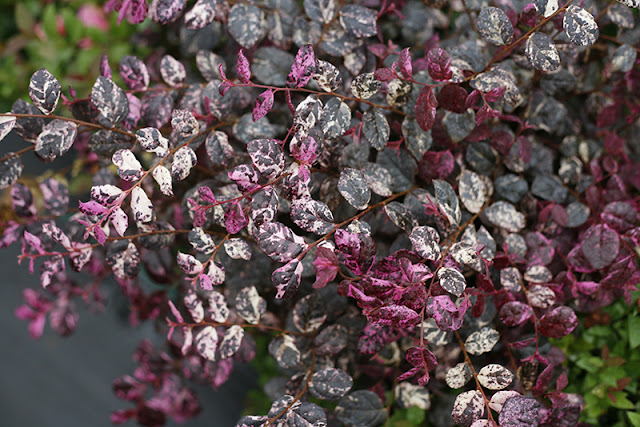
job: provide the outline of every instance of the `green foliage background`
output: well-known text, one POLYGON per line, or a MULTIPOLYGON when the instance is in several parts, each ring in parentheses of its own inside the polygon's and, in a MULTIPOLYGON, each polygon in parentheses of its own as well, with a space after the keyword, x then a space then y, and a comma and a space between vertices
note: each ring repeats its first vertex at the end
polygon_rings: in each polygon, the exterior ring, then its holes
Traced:
POLYGON ((109 30, 105 32, 98 28, 85 26, 78 17, 78 10, 84 5, 103 6, 95 2, 79 0, 57 1, 33 0, 0 0, 0 111, 9 111, 14 101, 21 97, 28 100, 27 89, 30 76, 39 68, 46 68, 61 81, 64 93, 68 95, 69 84, 76 90, 79 97, 86 97, 98 74, 99 62, 103 54, 108 54, 111 66, 115 67, 125 54, 142 55, 149 49, 132 42, 132 35, 142 29, 138 26, 134 26, 124 21, 119 25, 115 24, 117 17, 115 13, 108 14, 109 30), (62 35, 58 29, 58 22, 65 24, 62 35))

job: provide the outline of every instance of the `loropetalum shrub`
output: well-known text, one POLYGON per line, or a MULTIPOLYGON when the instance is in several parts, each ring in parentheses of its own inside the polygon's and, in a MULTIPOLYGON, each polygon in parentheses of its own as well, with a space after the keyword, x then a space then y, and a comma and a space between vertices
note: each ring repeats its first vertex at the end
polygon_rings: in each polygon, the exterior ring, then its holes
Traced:
POLYGON ((402 408, 419 407, 433 425, 493 426, 568 426, 577 424, 584 403, 580 395, 562 392, 568 381, 562 352, 547 341, 570 334, 578 324, 577 312, 593 312, 623 297, 628 303, 638 281, 640 161, 640 69, 637 65, 637 2, 536 0, 456 1, 295 1, 161 0, 109 0, 104 8, 131 22, 156 21, 137 38, 157 48, 146 61, 129 55, 116 66, 105 57, 91 94, 64 93, 57 79, 43 68, 29 82, 30 103, 19 99, 0 120, 0 137, 13 130, 30 145, 0 158, 0 185, 11 190, 14 218, 6 222, 1 245, 20 244, 21 261, 40 271, 41 290, 26 289, 16 316, 29 321, 30 335, 39 338, 46 323, 61 336, 72 332, 78 321, 75 304, 102 305, 100 283, 113 275, 130 304, 130 323, 153 320, 166 341, 158 347, 144 341, 134 356, 139 368, 113 382, 116 395, 132 404, 112 414, 115 424, 131 419, 148 426, 162 425, 168 417, 181 422, 198 414, 201 405, 189 385, 200 381, 217 388, 228 379, 235 363, 271 356, 282 374, 266 383, 265 392, 274 402, 268 413, 242 417, 237 426, 377 426, 402 408), (72 205, 64 173, 40 181, 37 188, 20 182, 22 153, 32 150, 47 163, 72 149, 94 181, 78 206, 72 205), (256 348, 254 334, 270 335, 268 349, 256 348))

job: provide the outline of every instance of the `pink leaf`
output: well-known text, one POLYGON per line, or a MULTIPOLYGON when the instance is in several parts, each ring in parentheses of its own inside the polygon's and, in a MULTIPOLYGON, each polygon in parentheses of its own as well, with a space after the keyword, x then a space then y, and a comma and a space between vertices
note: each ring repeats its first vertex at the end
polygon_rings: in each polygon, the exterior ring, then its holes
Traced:
POLYGON ((272 90, 269 89, 259 95, 256 99, 255 106, 253 112, 253 120, 254 122, 260 119, 266 115, 270 111, 273 106, 274 102, 274 95, 272 90))
POLYGON ((312 45, 303 45, 298 51, 290 72, 287 78, 287 85, 290 87, 304 87, 309 81, 316 70, 316 60, 312 45))
POLYGON ((249 63, 242 50, 238 51, 237 68, 237 72, 239 80, 243 83, 246 84, 250 83, 250 79, 251 75, 249 63))
POLYGON ((415 112, 416 118, 419 125, 424 131, 427 131, 433 127, 435 121, 437 101, 432 89, 430 86, 424 86, 419 95, 416 101, 415 112))
POLYGON ((452 72, 450 68, 451 62, 451 58, 447 51, 440 48, 435 48, 430 51, 427 56, 428 67, 427 68, 430 75, 434 80, 445 81, 452 79, 452 72))
POLYGON ((412 61, 410 52, 410 48, 405 48, 400 54, 398 62, 402 75, 407 79, 412 79, 412 61))

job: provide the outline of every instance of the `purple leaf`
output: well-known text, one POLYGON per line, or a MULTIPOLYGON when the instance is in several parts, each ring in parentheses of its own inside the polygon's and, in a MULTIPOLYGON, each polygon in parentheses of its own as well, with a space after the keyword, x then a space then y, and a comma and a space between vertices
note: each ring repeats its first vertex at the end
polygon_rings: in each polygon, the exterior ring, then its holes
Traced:
POLYGON ((515 326, 521 324, 530 318, 533 313, 531 307, 523 303, 515 301, 510 301, 503 305, 500 310, 500 320, 508 326, 515 326))
POLYGON ((245 84, 249 84, 251 76, 250 66, 249 62, 245 56, 241 48, 238 53, 237 64, 237 74, 240 81, 245 84))
POLYGON ((431 129, 435 123, 436 109, 438 103, 431 87, 429 86, 424 86, 421 91, 416 101, 415 110, 416 119, 421 129, 427 131, 431 129))
POLYGON ((290 72, 287 78, 287 86, 292 87, 304 87, 309 81, 316 71, 316 60, 312 45, 304 45, 298 50, 290 72))
POLYGON ((617 233, 606 225, 600 224, 592 226, 586 231, 581 243, 582 253, 591 266, 595 269, 601 269, 613 262, 618 255, 620 246, 620 240, 617 233))
POLYGON ((398 62, 399 67, 402 74, 406 79, 412 79, 413 72, 411 55, 409 48, 406 48, 401 51, 398 62))
POLYGON ((288 299, 296 294, 300 284, 303 266, 297 259, 293 259, 283 266, 275 270, 272 275, 272 281, 277 290, 276 297, 278 299, 288 299))
POLYGON ((428 70, 429 74, 434 80, 443 81, 449 81, 452 77, 452 72, 450 68, 451 64, 451 58, 448 52, 440 48, 430 50, 427 56, 428 70))
POLYGON ((539 332, 545 336, 553 338, 560 338, 572 332, 576 327, 578 323, 578 318, 572 309, 566 306, 560 306, 545 314, 540 320, 539 332))
POLYGON ((540 403, 534 399, 522 396, 513 396, 505 401, 499 414, 499 420, 500 426, 513 427, 519 427, 524 425, 534 427, 538 425, 539 421, 539 415, 540 403))
POLYGON ((260 119, 265 116, 270 111, 273 106, 274 102, 274 95, 272 90, 268 89, 259 95, 256 99, 252 117, 254 122, 258 121, 260 119))

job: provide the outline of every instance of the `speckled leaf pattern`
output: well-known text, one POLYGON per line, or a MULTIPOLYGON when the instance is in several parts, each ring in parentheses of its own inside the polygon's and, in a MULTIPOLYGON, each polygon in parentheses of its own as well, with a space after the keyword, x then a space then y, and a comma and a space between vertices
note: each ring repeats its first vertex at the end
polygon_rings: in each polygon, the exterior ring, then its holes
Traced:
POLYGON ((291 206, 291 218, 296 225, 306 231, 321 235, 329 233, 334 228, 333 219, 333 215, 327 204, 311 199, 296 199, 291 206))
POLYGON ((132 191, 130 196, 131 200, 130 202, 132 210, 134 214, 134 218, 136 222, 144 223, 148 223, 152 221, 153 217, 153 206, 149 198, 146 194, 144 190, 139 187, 134 187, 132 191))
POLYGON ((309 386, 310 393, 316 398, 324 400, 337 400, 341 398, 350 390, 353 385, 353 380, 347 373, 340 369, 332 368, 325 368, 318 371, 313 374, 309 386))
POLYGON ((230 312, 224 295, 216 291, 210 291, 208 299, 209 307, 208 312, 208 316, 212 321, 217 322, 224 322, 228 319, 230 312))
POLYGON ((151 127, 143 128, 136 131, 136 140, 145 151, 156 153, 159 157, 164 157, 169 154, 168 145, 169 144, 168 139, 164 137, 158 129, 151 127))
POLYGON ((465 169, 460 175, 458 185, 458 190, 462 204, 470 213, 478 213, 482 208, 487 198, 487 190, 485 182, 479 175, 472 171, 465 169))
POLYGON ((324 323, 328 315, 327 310, 328 308, 324 301, 316 294, 311 294, 304 297, 297 302, 293 309, 292 318, 294 324, 299 331, 305 333, 311 333, 317 331, 324 323))
POLYGON ((539 422, 540 411, 539 411, 541 404, 535 399, 522 396, 514 396, 507 399, 502 406, 498 419, 500 426, 508 427, 533 426, 537 426, 539 422))
POLYGON ((636 9, 640 8, 640 1, 638 0, 617 0, 621 3, 631 8, 636 8, 636 9))
POLYGON ((77 126, 75 123, 60 119, 54 119, 45 126, 42 132, 38 137, 36 141, 35 148, 36 154, 42 159, 46 161, 51 161, 67 152, 71 147, 76 137, 77 131, 77 126))
POLYGON ((124 56, 119 65, 119 71, 120 75, 129 89, 139 91, 147 90, 150 80, 150 76, 144 62, 135 56, 128 55, 124 56))
POLYGON ((131 150, 126 149, 122 149, 115 152, 112 157, 112 162, 118 169, 118 174, 124 181, 136 181, 142 177, 143 170, 142 166, 131 150))
MULTIPOLYGON (((210 279, 207 282, 214 286, 218 286, 223 284, 226 276, 225 270, 223 265, 219 263, 215 262, 209 262, 209 268, 207 268, 207 272, 206 276, 210 279)), ((199 276, 202 278, 202 275, 199 276)))
POLYGON ((162 25, 165 25, 178 19, 181 15, 186 5, 186 0, 153 0, 149 8, 149 15, 152 20, 162 25))
POLYGON ((229 327, 225 333, 223 339, 218 348, 219 358, 224 359, 231 357, 238 351, 242 342, 244 335, 244 329, 238 325, 234 325, 229 327))
POLYGON ((554 292, 549 288, 545 286, 537 284, 529 287, 527 291, 527 296, 531 306, 537 308, 546 309, 554 305, 556 301, 556 296, 554 292))
POLYGON ((529 319, 532 315, 532 311, 531 307, 526 304, 520 302, 514 301, 510 301, 505 304, 501 307, 499 315, 502 322, 509 326, 514 326, 522 323, 529 319))
POLYGON ((171 169, 171 175, 173 179, 178 181, 186 179, 189 175, 192 169, 197 163, 197 157, 193 149, 187 146, 183 146, 174 153, 171 169))
POLYGON ((514 29, 505 12, 498 8, 485 6, 482 9, 478 17, 477 26, 480 33, 490 44, 497 45, 505 45, 510 43, 513 38, 514 33, 514 29))
POLYGON ((503 201, 499 201, 492 204, 486 209, 484 213, 489 221, 493 224, 510 232, 517 233, 525 227, 525 218, 523 214, 517 211, 515 207, 511 203, 503 201))
POLYGON ((500 338, 500 333, 496 330, 488 327, 485 327, 471 334, 466 340, 464 345, 467 352, 473 355, 479 355, 491 351, 493 347, 497 344, 500 338))
POLYGON ((366 139, 376 150, 381 151, 387 144, 389 140, 390 128, 388 123, 383 113, 378 109, 373 109, 364 113, 362 117, 362 131, 366 139))
POLYGON ((129 279, 138 275, 140 268, 140 257, 137 247, 129 240, 117 240, 110 243, 107 249, 105 260, 108 265, 111 266, 113 272, 116 277, 122 279, 129 279))
POLYGON ((312 77, 323 91, 330 92, 338 90, 342 84, 342 78, 339 69, 329 62, 321 60, 317 60, 315 73, 312 77))
POLYGON ((4 117, 0 117, 0 141, 6 137, 9 134, 16 124, 17 120, 16 117, 6 116, 2 116, 4 117))
POLYGON ((346 168, 341 171, 338 183, 338 190, 351 206, 359 210, 363 210, 367 207, 371 197, 371 193, 368 187, 363 173, 356 169, 346 168))
POLYGON ((273 339, 269 344, 269 354, 271 354, 280 368, 287 369, 296 368, 300 363, 300 351, 296 345, 296 340, 290 335, 284 334, 273 339))
POLYGON ((271 180, 277 178, 283 173, 285 165, 285 157, 281 146, 277 140, 273 139, 257 139, 250 141, 247 145, 247 150, 254 166, 262 175, 271 180))
POLYGON ((535 32, 526 40, 525 53, 531 64, 535 68, 541 71, 552 71, 558 68, 560 64, 560 60, 558 52, 552 39, 544 33, 539 32, 535 32))
POLYGON ((66 214, 69 206, 69 190, 66 184, 53 178, 47 178, 40 183, 39 187, 43 197, 44 206, 48 214, 58 216, 66 214))
POLYGON ((110 79, 100 76, 97 80, 92 89, 90 98, 92 104, 98 111, 98 120, 101 125, 110 128, 124 120, 129 115, 129 104, 128 99, 124 91, 120 88, 110 79))
POLYGON ((453 389, 457 389, 461 388, 469 382, 473 377, 473 375, 470 366, 466 362, 462 362, 453 367, 447 371, 445 380, 448 386, 453 389))
POLYGON ((575 5, 569 5, 565 12, 563 20, 563 28, 572 43, 578 46, 591 46, 597 41, 599 34, 599 28, 593 16, 589 12, 582 8, 575 5))
POLYGON ((143 103, 141 109, 141 119, 149 126, 160 129, 169 121, 173 107, 173 102, 171 96, 166 93, 156 93, 148 96, 143 99, 143 103))
POLYGON ((216 329, 212 326, 206 326, 200 330, 196 336, 194 341, 197 352, 204 358, 211 361, 216 361, 216 351, 218 343, 218 335, 216 329))
POLYGON ((201 323, 204 319, 204 309, 203 302, 193 290, 189 289, 183 299, 184 304, 192 318, 195 323, 201 323))
POLYGON ((396 225, 408 233, 412 232, 413 228, 418 226, 418 222, 414 214, 407 207, 402 204, 394 201, 389 203, 384 206, 384 211, 388 218, 396 225))
POLYGON ((263 223, 258 230, 258 243, 260 248, 266 255, 279 262, 287 262, 294 258, 304 250, 307 246, 302 238, 296 235, 286 226, 278 222, 263 223))
POLYGON ((225 166, 230 164, 235 155, 233 148, 228 141, 228 135, 221 131, 213 131, 207 135, 205 142, 206 151, 209 159, 214 166, 225 166))
POLYGON ((315 21, 320 22, 327 24, 331 22, 337 12, 337 9, 335 0, 304 0, 303 4, 306 13, 309 18, 315 21))
POLYGON ((199 50, 196 55, 196 65, 203 78, 208 81, 212 81, 221 78, 220 69, 221 67, 223 72, 226 72, 226 65, 223 58, 215 53, 207 50, 199 50))
POLYGON ((241 46, 246 49, 251 48, 266 35, 266 22, 265 15, 262 9, 252 4, 240 3, 236 3, 231 9, 228 16, 228 26, 229 32, 235 41, 241 46))
POLYGON ((210 24, 215 19, 216 6, 217 0, 197 0, 193 6, 185 15, 185 26, 189 29, 195 30, 203 28, 210 24))
POLYGON ((490 364, 483 367, 478 374, 478 380, 483 387, 492 390, 501 390, 509 386, 513 380, 514 376, 508 369, 498 364, 490 364))
POLYGON ((198 227, 194 227, 188 234, 188 238, 189 242, 195 250, 201 253, 208 254, 212 252, 215 248, 215 244, 211 236, 204 232, 202 228, 198 227))
POLYGON ((450 224, 459 224, 461 220, 461 212, 458 198, 452 187, 447 181, 441 180, 433 180, 436 200, 440 209, 447 217, 450 224))
POLYGON ((183 270, 186 275, 192 276, 200 274, 203 270, 203 264, 192 255, 178 252, 177 257, 177 263, 179 267, 183 270))
POLYGON ((35 72, 31 77, 29 85, 29 95, 34 105, 45 114, 50 114, 56 109, 61 93, 61 84, 49 71, 43 68, 35 72))
POLYGON ((272 90, 268 89, 257 96, 255 103, 253 111, 252 118, 254 122, 257 121, 263 117, 272 109, 274 102, 274 95, 272 90))
POLYGON ((403 119, 402 126, 402 133, 409 152, 417 159, 422 159, 423 155, 429 150, 433 142, 431 132, 422 130, 415 118, 407 116, 403 119))
POLYGON ((164 55, 160 62, 160 73, 163 79, 169 86, 173 87, 177 87, 181 86, 184 82, 186 78, 186 71, 184 65, 180 61, 176 60, 173 56, 169 55, 164 55))
POLYGON ((539 330, 542 335, 552 338, 561 338, 571 333, 576 327, 578 323, 578 319, 574 311, 570 307, 564 306, 559 306, 548 312, 539 320, 539 330))
POLYGON ((534 0, 533 3, 536 10, 541 15, 546 18, 550 16, 558 10, 559 4, 558 0, 534 0))
POLYGON ((418 226, 413 229, 409 237, 413 247, 423 258, 434 262, 440 258, 440 249, 439 244, 440 238, 436 230, 429 226, 418 226))
POLYGON ((337 415, 338 420, 348 426, 365 426, 370 427, 377 426, 384 422, 387 418, 387 413, 382 402, 375 392, 368 390, 357 390, 343 397, 340 401, 335 411, 337 415))
POLYGON ((421 409, 426 410, 431 407, 431 403, 429 393, 425 387, 413 384, 407 381, 403 381, 396 385, 395 390, 395 398, 401 408, 417 407, 421 409))
POLYGON ((249 244, 244 240, 240 238, 232 238, 225 241, 223 245, 226 253, 231 259, 236 259, 251 260, 251 248, 249 244))
POLYGON ((392 183, 392 177, 387 169, 376 163, 368 162, 362 170, 367 185, 373 193, 386 197, 391 196, 393 193, 391 189, 392 183))
POLYGON ((583 238, 581 247, 583 255, 594 269, 601 269, 605 267, 615 260, 619 252, 620 244, 620 240, 618 234, 612 229, 606 225, 598 224, 590 227, 586 232, 583 238))
POLYGON ((267 303, 259 294, 255 287, 251 286, 252 287, 246 287, 241 290, 236 297, 235 302, 235 307, 236 311, 243 319, 252 324, 258 324, 262 315, 266 312, 267 307, 267 303))
POLYGON ((90 193, 92 199, 105 206, 109 206, 114 204, 122 197, 123 191, 119 188, 113 185, 105 184, 107 185, 94 186, 91 188, 90 193))
POLYGON ((265 222, 272 222, 275 218, 278 207, 278 197, 273 187, 267 187, 255 193, 251 202, 251 207, 250 214, 252 219, 256 226, 260 226, 265 222))
POLYGON ((186 110, 178 109, 173 109, 171 116, 171 125, 174 130, 178 132, 181 137, 186 138, 191 137, 199 133, 200 130, 200 126, 197 120, 191 112, 186 110))
POLYGON ((481 418, 485 411, 485 407, 483 397, 480 391, 476 390, 472 390, 461 393, 457 396, 453 405, 452 416, 454 423, 469 426, 475 421, 481 418))
POLYGON ((464 277, 461 272, 453 268, 448 267, 444 267, 439 269, 437 274, 440 282, 440 286, 447 291, 455 296, 460 297, 466 288, 466 281, 464 277))
POLYGON ((110 220, 114 228, 119 236, 123 236, 126 231, 128 227, 128 217, 124 211, 120 207, 116 207, 111 215, 110 220))
POLYGON ((152 171, 152 175, 154 179, 157 183, 159 187, 161 192, 165 195, 171 197, 173 196, 172 179, 170 171, 165 167, 161 165, 157 165, 152 171))
POLYGON ((292 87, 304 87, 309 81, 316 71, 316 60, 312 44, 307 44, 300 48, 297 53, 287 78, 287 86, 292 87))
POLYGON ((319 122, 325 137, 326 138, 337 138, 343 135, 350 125, 351 115, 351 110, 347 104, 336 97, 332 97, 324 106, 321 113, 319 122))
POLYGON ((276 289, 276 299, 288 299, 292 297, 296 294, 300 284, 303 268, 303 264, 296 259, 293 259, 283 266, 275 270, 272 274, 272 282, 276 289))
POLYGON ((374 73, 365 73, 357 76, 351 83, 351 91, 354 96, 361 99, 368 99, 375 95, 379 91, 382 86, 382 83, 376 79, 374 73))
POLYGON ((317 355, 323 356, 324 355, 335 355, 347 346, 348 330, 345 326, 339 325, 329 325, 321 330, 314 339, 314 345, 317 355))
POLYGON ((340 22, 341 24, 348 34, 358 39, 370 37, 377 34, 377 26, 376 22, 378 16, 376 11, 359 5, 347 4, 340 11, 340 22))
POLYGON ((618 47, 614 52, 612 56, 610 61, 611 67, 613 72, 621 72, 625 73, 631 70, 636 61, 637 57, 637 53, 636 49, 627 44, 625 44, 618 47))

